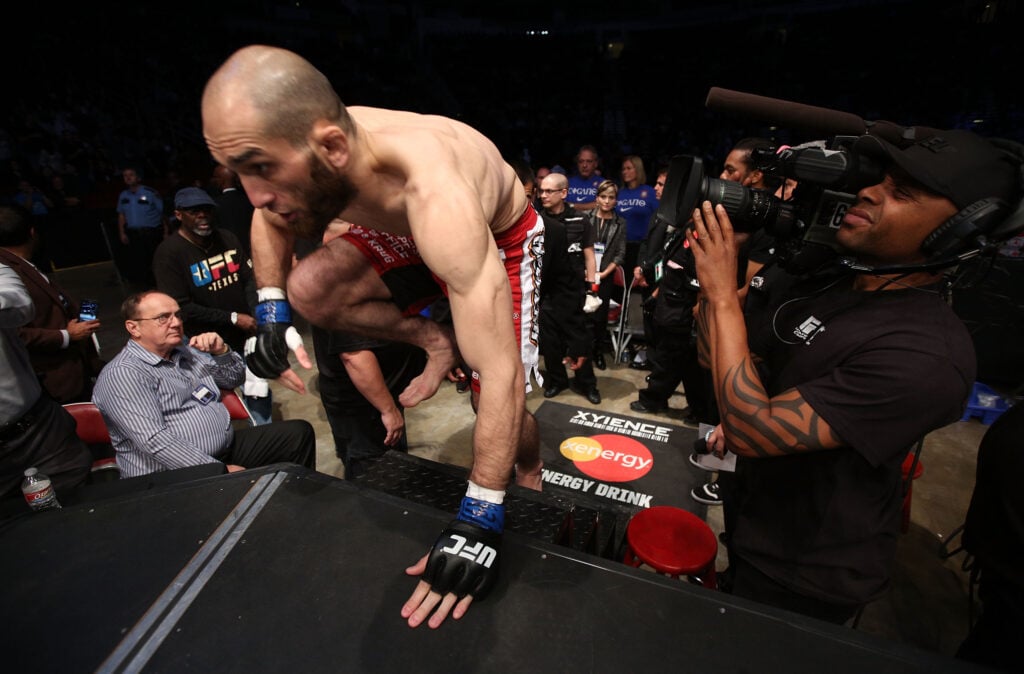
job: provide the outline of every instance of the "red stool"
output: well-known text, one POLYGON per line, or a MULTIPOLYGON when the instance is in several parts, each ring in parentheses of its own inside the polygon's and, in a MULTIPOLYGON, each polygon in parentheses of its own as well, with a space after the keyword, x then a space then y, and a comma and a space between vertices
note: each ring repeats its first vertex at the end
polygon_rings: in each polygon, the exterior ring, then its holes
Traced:
POLYGON ((624 563, 635 568, 645 563, 658 572, 678 579, 682 575, 698 579, 706 588, 717 589, 715 566, 717 551, 717 539, 710 527, 700 518, 685 510, 670 506, 654 506, 638 513, 631 518, 626 531, 626 549, 624 563))
POLYGON ((912 488, 913 481, 919 478, 923 473, 923 465, 913 452, 907 455, 902 465, 902 475, 904 483, 904 497, 902 507, 902 522, 901 529, 903 533, 907 533, 909 529, 911 510, 912 488), (910 472, 913 466, 913 473, 910 472))

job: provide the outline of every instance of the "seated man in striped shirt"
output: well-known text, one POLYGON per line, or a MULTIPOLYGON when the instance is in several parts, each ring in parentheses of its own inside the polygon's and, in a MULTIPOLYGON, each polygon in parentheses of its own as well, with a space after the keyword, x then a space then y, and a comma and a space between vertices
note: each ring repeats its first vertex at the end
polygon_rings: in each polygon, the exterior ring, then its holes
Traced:
POLYGON ((130 339, 120 353, 101 370, 92 397, 107 423, 122 477, 126 478, 207 463, 224 463, 230 472, 282 462, 291 462, 315 469, 315 436, 312 426, 304 420, 283 421, 234 431, 227 410, 219 400, 219 389, 234 389, 245 380, 245 366, 240 354, 230 349, 215 331, 192 336, 186 344, 178 303, 168 295, 153 290, 130 295, 120 307, 130 339))

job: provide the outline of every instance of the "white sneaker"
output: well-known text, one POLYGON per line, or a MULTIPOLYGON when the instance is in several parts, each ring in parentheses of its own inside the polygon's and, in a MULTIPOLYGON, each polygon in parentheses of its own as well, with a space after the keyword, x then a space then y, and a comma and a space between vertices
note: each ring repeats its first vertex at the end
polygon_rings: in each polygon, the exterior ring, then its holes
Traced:
POLYGON ((726 451, 725 455, 721 459, 710 453, 702 454, 694 452, 689 455, 689 462, 693 465, 703 470, 710 471, 716 471, 735 472, 736 459, 736 455, 730 451, 726 451))
POLYGON ((721 505, 722 501, 719 492, 719 484, 716 482, 703 484, 701 487, 691 489, 691 497, 698 502, 708 505, 721 505))

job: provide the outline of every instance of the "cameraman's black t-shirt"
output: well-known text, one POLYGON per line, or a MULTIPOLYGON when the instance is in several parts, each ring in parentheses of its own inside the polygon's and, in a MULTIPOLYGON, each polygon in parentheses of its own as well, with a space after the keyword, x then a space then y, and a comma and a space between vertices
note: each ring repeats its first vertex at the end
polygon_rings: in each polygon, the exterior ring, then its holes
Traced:
POLYGON ((746 305, 748 333, 752 351, 763 359, 759 369, 769 396, 795 388, 848 446, 766 459, 739 459, 737 466, 732 540, 735 552, 772 578, 798 592, 831 602, 857 604, 876 598, 886 588, 901 524, 901 465, 910 447, 926 433, 959 419, 976 374, 973 346, 966 328, 939 295, 919 289, 854 292, 850 275, 800 283, 770 264, 751 286, 746 305))

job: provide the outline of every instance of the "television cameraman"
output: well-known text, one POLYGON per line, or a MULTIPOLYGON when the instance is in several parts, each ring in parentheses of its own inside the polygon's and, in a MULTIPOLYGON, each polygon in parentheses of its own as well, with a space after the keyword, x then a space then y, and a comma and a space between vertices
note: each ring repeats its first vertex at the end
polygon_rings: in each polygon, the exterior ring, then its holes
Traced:
POLYGON ((726 578, 734 595, 841 624, 886 591, 900 533, 902 490, 901 465, 911 446, 929 432, 959 419, 975 378, 975 355, 970 335, 948 304, 943 271, 956 263, 936 262, 975 245, 975 235, 995 227, 1020 200, 1020 159, 967 131, 931 131, 933 136, 897 146, 874 136, 861 136, 852 151, 883 163, 883 180, 858 190, 835 235, 840 254, 853 257, 854 265, 831 265, 831 272, 796 276, 770 262, 753 280, 743 308, 736 294, 737 246, 725 207, 705 201, 693 212, 693 226, 687 231, 701 287, 697 323, 707 350, 722 422, 708 444, 720 456, 726 446, 738 455, 734 487, 725 498, 729 563, 726 578))

